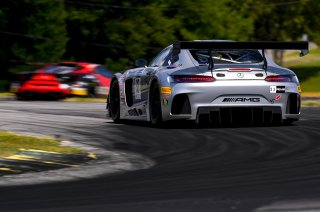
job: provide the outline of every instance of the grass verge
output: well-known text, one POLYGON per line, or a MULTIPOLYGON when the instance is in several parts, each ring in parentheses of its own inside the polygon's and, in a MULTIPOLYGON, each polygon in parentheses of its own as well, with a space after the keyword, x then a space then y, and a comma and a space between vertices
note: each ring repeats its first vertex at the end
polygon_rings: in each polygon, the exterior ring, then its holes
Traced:
POLYGON ((60 153, 65 154, 71 154, 82 153, 81 149, 71 147, 63 146, 60 145, 60 140, 48 138, 41 138, 29 136, 22 135, 8 132, 0 132, 0 157, 5 157, 16 154, 17 153, 22 149, 28 149, 39 150, 43 151, 60 153))
POLYGON ((315 106, 320 107, 320 102, 316 101, 304 101, 306 102, 302 102, 301 105, 304 106, 315 106))
POLYGON ((0 95, 0 97, 11 97, 15 96, 15 94, 8 92, 1 92, 0 95))
POLYGON ((302 97, 309 98, 320 98, 320 92, 303 92, 301 93, 302 97))

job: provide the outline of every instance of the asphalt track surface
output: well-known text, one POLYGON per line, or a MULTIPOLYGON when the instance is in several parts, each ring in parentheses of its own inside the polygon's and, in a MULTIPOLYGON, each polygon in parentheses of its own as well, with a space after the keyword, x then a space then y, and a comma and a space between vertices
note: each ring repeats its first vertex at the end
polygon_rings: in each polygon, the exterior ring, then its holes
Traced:
POLYGON ((9 186, 0 188, 0 211, 141 211, 145 212, 156 211, 301 211, 320 211, 320 108, 303 108, 303 119, 291 126, 262 127, 222 127, 218 128, 200 127, 190 124, 174 123, 164 129, 151 128, 146 124, 137 122, 122 124, 115 124, 110 120, 105 118, 104 104, 93 103, 27 102, 1 101, 0 106, 0 128, 24 131, 40 131, 44 134, 60 136, 78 142, 95 145, 105 148, 137 152, 145 155, 156 161, 156 165, 148 169, 75 181, 23 186, 9 186), (7 114, 15 114, 16 119, 6 118, 7 114))

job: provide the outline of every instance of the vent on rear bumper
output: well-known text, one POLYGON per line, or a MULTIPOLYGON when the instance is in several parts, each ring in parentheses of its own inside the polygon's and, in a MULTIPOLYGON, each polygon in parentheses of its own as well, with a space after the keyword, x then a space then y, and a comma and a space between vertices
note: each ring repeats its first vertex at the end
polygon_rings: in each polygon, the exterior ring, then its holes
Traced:
POLYGON ((290 93, 288 97, 287 104, 286 113, 289 114, 298 114, 300 113, 300 109, 301 105, 300 96, 299 94, 291 93, 291 95, 290 93))
POLYGON ((184 114, 191 114, 191 108, 188 96, 185 94, 179 94, 175 96, 173 100, 171 109, 171 113, 175 115, 184 114))
POLYGON ((281 123, 282 116, 281 115, 281 107, 202 107, 198 109, 197 117, 197 121, 201 123, 208 123, 220 125, 239 124, 246 124, 257 125, 262 124, 281 123))

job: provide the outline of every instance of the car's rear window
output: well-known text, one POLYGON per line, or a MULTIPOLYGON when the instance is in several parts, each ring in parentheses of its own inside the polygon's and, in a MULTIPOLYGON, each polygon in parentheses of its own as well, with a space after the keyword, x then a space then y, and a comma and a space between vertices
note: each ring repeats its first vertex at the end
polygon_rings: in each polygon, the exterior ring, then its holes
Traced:
MULTIPOLYGON (((214 64, 246 64, 259 63, 263 61, 263 58, 259 52, 260 51, 254 50, 211 50, 212 59, 214 64)), ((190 51, 194 59, 197 60, 200 65, 210 64, 209 63, 209 56, 210 54, 208 50, 192 50, 190 51)))
POLYGON ((79 66, 75 66, 61 65, 53 65, 49 66, 42 70, 46 73, 57 74, 67 74, 72 72, 80 68, 79 66))

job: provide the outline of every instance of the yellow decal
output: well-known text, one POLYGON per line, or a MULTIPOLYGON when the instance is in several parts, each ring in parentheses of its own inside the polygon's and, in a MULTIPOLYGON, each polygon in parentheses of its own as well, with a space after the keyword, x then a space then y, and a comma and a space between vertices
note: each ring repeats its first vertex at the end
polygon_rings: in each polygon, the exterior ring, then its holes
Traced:
POLYGON ((49 164, 60 165, 64 166, 75 167, 79 166, 79 164, 68 164, 57 161, 39 161, 46 164, 49 164))
POLYGON ((81 89, 72 89, 71 92, 73 95, 84 96, 88 95, 88 94, 87 90, 81 89))
POLYGON ((97 157, 94 153, 90 152, 86 155, 89 157, 93 159, 97 159, 97 157))
POLYGON ((19 160, 24 161, 33 161, 39 159, 38 157, 29 156, 25 155, 13 155, 9 156, 3 158, 5 159, 19 160))
POLYGON ((56 154, 60 154, 62 153, 48 151, 33 149, 26 149, 20 148, 20 151, 25 151, 30 152, 41 153, 56 154))
POLYGON ((302 93, 300 92, 302 92, 301 87, 299 84, 297 87, 298 92, 302 93))
POLYGON ((0 171, 14 172, 19 172, 19 171, 11 169, 12 168, 0 167, 0 171))
POLYGON ((161 89, 161 93, 164 94, 171 94, 172 92, 172 91, 171 87, 162 87, 161 89))

